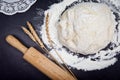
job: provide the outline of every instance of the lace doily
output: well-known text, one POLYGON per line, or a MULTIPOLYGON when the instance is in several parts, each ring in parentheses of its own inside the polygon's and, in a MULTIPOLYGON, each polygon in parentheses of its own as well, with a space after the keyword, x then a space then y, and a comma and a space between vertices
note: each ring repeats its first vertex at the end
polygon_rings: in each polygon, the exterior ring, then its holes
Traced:
POLYGON ((26 11, 38 0, 0 0, 0 12, 1 12, 7 15, 12 15, 17 13, 21 13, 26 11))

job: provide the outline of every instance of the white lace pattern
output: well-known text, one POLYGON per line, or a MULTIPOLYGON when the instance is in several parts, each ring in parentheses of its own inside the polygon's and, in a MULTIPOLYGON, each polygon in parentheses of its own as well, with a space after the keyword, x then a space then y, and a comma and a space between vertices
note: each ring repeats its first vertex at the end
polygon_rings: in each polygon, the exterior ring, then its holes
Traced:
POLYGON ((17 13, 21 13, 26 11, 38 0, 0 0, 0 12, 1 12, 7 15, 12 15, 17 13))

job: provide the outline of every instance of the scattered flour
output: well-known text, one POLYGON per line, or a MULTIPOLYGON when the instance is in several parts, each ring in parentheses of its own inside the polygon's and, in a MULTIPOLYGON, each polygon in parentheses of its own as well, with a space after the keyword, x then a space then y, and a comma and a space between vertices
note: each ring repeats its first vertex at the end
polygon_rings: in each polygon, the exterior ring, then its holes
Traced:
MULTIPOLYGON (((59 58, 57 54, 56 54, 54 50, 55 48, 59 54, 65 62, 66 64, 72 68, 74 68, 78 70, 83 70, 87 71, 94 70, 99 70, 107 67, 114 64, 117 60, 116 55, 118 55, 120 51, 120 24, 119 26, 120 20, 116 21, 116 26, 117 24, 115 32, 114 37, 110 44, 106 49, 102 50, 101 50, 97 53, 95 55, 91 55, 86 57, 83 56, 81 57, 78 55, 70 51, 68 51, 64 48, 63 47, 59 42, 57 34, 57 30, 55 25, 56 23, 59 19, 59 17, 66 8, 66 6, 68 6, 72 4, 73 2, 78 1, 76 0, 63 0, 62 2, 53 4, 49 9, 45 11, 45 17, 48 12, 49 14, 49 32, 51 39, 54 43, 53 46, 54 44, 54 49, 51 48, 51 47, 48 41, 46 34, 45 27, 46 29, 45 24, 45 18, 44 20, 44 24, 42 26, 42 30, 41 28, 40 34, 42 35, 41 37, 44 43, 47 47, 51 49, 50 52, 61 64, 62 62, 59 58)), ((117 14, 120 15, 119 12, 114 9, 116 8, 111 7, 111 9, 114 13, 115 10, 117 14)), ((102 3, 106 3, 106 1, 102 0, 98 0, 98 2, 102 3)), ((79 1, 77 2, 81 2, 81 0, 78 0, 79 1)), ((111 5, 113 5, 112 2, 111 5)), ((110 2, 109 0, 108 2, 110 2)))

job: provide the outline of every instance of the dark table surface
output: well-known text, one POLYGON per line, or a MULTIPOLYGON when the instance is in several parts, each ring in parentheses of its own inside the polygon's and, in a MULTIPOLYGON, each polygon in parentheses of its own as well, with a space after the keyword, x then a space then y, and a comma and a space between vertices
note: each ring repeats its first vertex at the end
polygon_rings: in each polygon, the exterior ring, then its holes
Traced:
MULTIPOLYGON (((44 19, 38 16, 44 16, 43 13, 40 15, 38 14, 39 10, 43 11, 47 9, 51 4, 59 2, 60 1, 54 0, 37 0, 37 2, 27 11, 23 13, 20 13, 10 16, 0 13, 0 80, 49 80, 49 78, 35 68, 24 60, 22 59, 23 55, 17 50, 9 45, 8 44, 5 40, 5 37, 9 34, 11 34, 15 36, 23 43, 27 46, 33 46, 39 50, 40 50, 38 46, 33 42, 30 40, 28 36, 24 34, 21 28, 22 24, 24 26, 26 26, 26 21, 30 21, 34 26, 36 30, 39 30, 38 26, 42 25, 44 19), (39 25, 35 25, 39 23, 41 24, 39 25), (33 19, 36 17, 37 17, 37 19, 33 19)), ((107 68, 101 70, 89 71, 85 72, 81 70, 77 71, 72 69, 73 73, 77 76, 79 80, 120 80, 120 58, 118 58, 118 60, 114 65, 107 68)))

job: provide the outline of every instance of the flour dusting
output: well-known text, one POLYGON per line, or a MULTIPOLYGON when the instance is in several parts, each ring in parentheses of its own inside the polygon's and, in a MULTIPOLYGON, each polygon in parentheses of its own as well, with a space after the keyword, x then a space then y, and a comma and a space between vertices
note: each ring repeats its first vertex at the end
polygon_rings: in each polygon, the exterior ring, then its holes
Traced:
MULTIPOLYGON (((56 26, 55 26, 57 21, 58 21, 60 16, 62 13, 66 8, 66 6, 70 6, 71 4, 74 5, 77 3, 80 3, 85 1, 79 0, 64 0, 59 3, 54 3, 56 4, 51 5, 49 9, 45 11, 45 17, 47 13, 49 13, 49 32, 51 39, 53 42, 54 49, 52 48, 51 47, 49 42, 48 41, 45 28, 46 28, 45 25, 45 18, 44 19, 44 23, 41 27, 43 28, 40 31, 41 36, 42 40, 46 46, 50 49, 50 53, 62 64, 62 62, 59 58, 55 51, 54 52, 55 48, 59 54, 67 65, 71 67, 69 68, 74 68, 78 70, 83 70, 87 71, 94 70, 99 70, 107 67, 112 65, 117 61, 117 57, 116 57, 120 52, 120 27, 119 22, 120 24, 120 19, 118 19, 120 15, 120 11, 119 13, 120 8, 118 7, 120 7, 119 3, 120 1, 116 0, 117 1, 119 2, 112 3, 114 2, 111 0, 96 0, 96 2, 100 3, 104 3, 108 5, 113 13, 113 14, 118 17, 115 17, 116 23, 116 28, 113 40, 110 42, 106 48, 101 50, 97 53, 93 55, 89 55, 85 57, 86 56, 81 56, 78 54, 66 49, 66 47, 65 49, 61 43, 60 43, 58 39, 56 26)), ((91 0, 90 2, 92 2, 91 0)))

